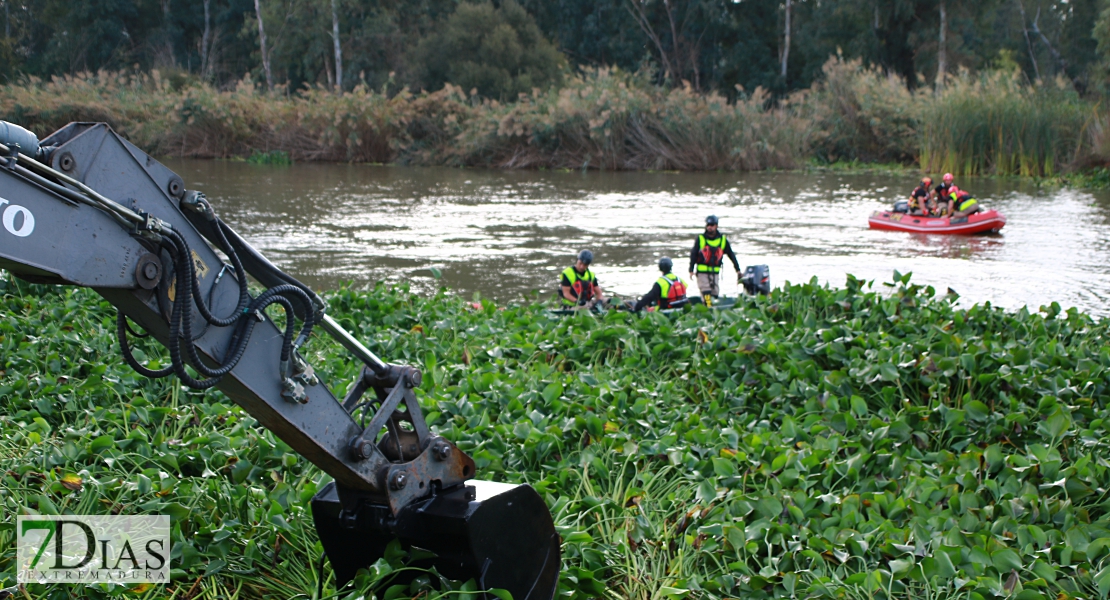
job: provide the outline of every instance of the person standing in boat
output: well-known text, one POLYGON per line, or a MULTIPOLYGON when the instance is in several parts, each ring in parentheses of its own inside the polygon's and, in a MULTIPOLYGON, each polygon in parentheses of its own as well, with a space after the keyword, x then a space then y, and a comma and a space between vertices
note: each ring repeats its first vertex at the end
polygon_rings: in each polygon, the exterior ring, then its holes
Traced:
POLYGON ((932 193, 930 189, 933 180, 927 176, 922 178, 919 185, 911 193, 909 199, 909 209, 911 215, 925 215, 929 214, 928 204, 932 193))
POLYGON ((696 239, 690 255, 690 280, 696 279, 700 294, 709 303, 710 298, 718 298, 720 293, 719 278, 723 264, 723 259, 727 255, 733 264, 739 278, 741 273, 737 259, 726 237, 718 231, 719 221, 717 216, 711 215, 706 218, 705 231, 696 239))
POLYGON ((564 306, 571 307, 591 307, 604 300, 603 292, 595 276, 589 268, 594 256, 590 250, 582 250, 578 255, 575 265, 568 267, 560 274, 560 298, 564 306))
POLYGON ((948 190, 949 195, 947 209, 951 219, 956 219, 968 216, 981 211, 982 207, 970 193, 964 191, 953 185, 948 190))
POLYGON ((639 299, 632 309, 637 312, 654 305, 661 309, 676 308, 687 303, 687 286, 681 278, 672 273, 673 265, 672 259, 668 257, 663 257, 659 260, 658 265, 661 275, 653 285, 650 291, 639 299))

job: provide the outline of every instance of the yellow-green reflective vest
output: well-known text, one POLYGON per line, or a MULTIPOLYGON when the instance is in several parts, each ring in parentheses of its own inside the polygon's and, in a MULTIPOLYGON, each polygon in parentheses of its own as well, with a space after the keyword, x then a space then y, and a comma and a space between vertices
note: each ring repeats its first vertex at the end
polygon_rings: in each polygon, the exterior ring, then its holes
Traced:
POLYGON ((698 263, 696 266, 698 272, 720 273, 723 262, 724 249, 726 244, 726 238, 722 233, 719 238, 712 239, 708 239, 704 234, 700 234, 698 239, 699 257, 698 263))
MULTIPOLYGON (((592 272, 588 269, 580 276, 573 266, 565 269, 562 273, 568 280, 573 293, 579 301, 583 298, 589 299, 593 297, 596 278, 592 272)), ((560 279, 560 298, 563 304, 573 306, 579 303, 574 301, 568 299, 562 295, 560 279)))
POLYGON ((660 277, 657 282, 660 288, 660 294, 659 307, 668 309, 673 302, 684 299, 687 293, 686 284, 676 274, 669 273, 660 277))
POLYGON ((956 211, 963 211, 977 204, 977 200, 968 194, 960 194, 960 196, 952 195, 952 199, 957 203, 956 207, 956 211))

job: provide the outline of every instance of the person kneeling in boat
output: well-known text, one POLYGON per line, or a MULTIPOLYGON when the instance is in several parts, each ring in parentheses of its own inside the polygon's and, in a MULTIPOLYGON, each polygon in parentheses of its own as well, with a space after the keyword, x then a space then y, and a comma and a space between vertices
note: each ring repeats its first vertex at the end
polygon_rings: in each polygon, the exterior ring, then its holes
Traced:
POLYGON ((661 275, 653 285, 650 291, 639 299, 632 309, 638 313, 646 307, 657 307, 661 309, 676 308, 687 304, 687 286, 681 278, 672 273, 673 265, 672 259, 668 257, 663 257, 659 260, 658 265, 661 275))
POLYGON ((931 195, 930 186, 933 184, 931 178, 926 176, 920 182, 919 186, 912 191, 909 198, 909 214, 918 216, 929 214, 928 202, 931 195))
POLYGON ((711 215, 706 218, 705 231, 696 239, 691 251, 689 268, 690 278, 694 280, 696 268, 697 276, 696 280, 700 293, 707 304, 720 295, 719 278, 722 269, 724 256, 728 256, 735 268, 739 279, 741 273, 738 261, 726 237, 718 231, 719 220, 717 216, 711 215))
POLYGON ((566 307, 578 308, 582 307, 591 308, 596 304, 604 301, 604 295, 595 275, 590 271, 589 266, 592 262, 594 256, 590 250, 583 250, 578 254, 576 264, 567 268, 561 273, 560 282, 560 297, 562 304, 566 307))
POLYGON ((982 207, 970 193, 962 190, 955 186, 949 187, 949 199, 947 209, 951 219, 955 219, 962 218, 981 211, 982 207))

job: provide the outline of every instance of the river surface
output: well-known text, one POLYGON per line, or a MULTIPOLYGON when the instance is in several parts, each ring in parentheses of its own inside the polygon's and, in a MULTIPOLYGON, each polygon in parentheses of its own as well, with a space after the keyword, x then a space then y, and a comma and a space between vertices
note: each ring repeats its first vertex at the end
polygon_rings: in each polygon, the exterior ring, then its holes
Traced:
MULTIPOLYGON (((1035 309, 1054 301, 1102 316, 1110 314, 1110 193, 1038 187, 1026 181, 983 178, 956 180, 986 206, 1000 211, 1009 219, 1001 234, 982 236, 920 235, 869 230, 866 217, 908 193, 917 182, 913 174, 798 173, 650 173, 505 171, 331 164, 298 164, 288 167, 259 166, 240 162, 173 159, 165 163, 183 177, 188 188, 206 192, 221 216, 276 264, 316 288, 327 289, 346 281, 365 286, 378 281, 407 282, 418 292, 445 286, 469 298, 476 292, 501 303, 553 294, 559 272, 572 263, 579 249, 590 248, 596 257, 593 269, 606 292, 630 298, 647 292, 658 275, 655 264, 660 256, 673 257, 677 272, 685 278, 691 247, 708 214, 717 214, 741 265, 769 264, 773 285, 811 280, 842 286, 848 273, 879 283, 891 281, 894 270, 913 273, 912 281, 959 293, 963 304, 989 301, 998 307, 1035 309)), ((731 265, 723 276, 725 294, 735 294, 731 265)))

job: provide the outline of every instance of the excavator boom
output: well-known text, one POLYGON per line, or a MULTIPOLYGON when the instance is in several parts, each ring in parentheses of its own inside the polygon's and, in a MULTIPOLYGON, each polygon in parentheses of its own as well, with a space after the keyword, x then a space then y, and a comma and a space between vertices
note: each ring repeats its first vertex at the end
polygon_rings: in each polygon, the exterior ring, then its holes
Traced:
POLYGON ((125 360, 149 378, 175 375, 196 389, 217 387, 305 458, 335 479, 312 500, 316 528, 340 584, 350 580, 358 568, 372 565, 393 538, 436 554, 428 565, 453 578, 475 579, 483 589, 506 588, 518 599, 547 600, 554 596, 559 571, 559 540, 546 504, 531 487, 475 481, 475 462, 448 440, 430 432, 412 390, 422 382, 419 370, 382 361, 326 314, 326 303, 309 288, 275 267, 219 218, 203 193, 188 190, 180 177, 103 124, 73 123, 41 141, 20 127, 0 121, 0 267, 33 282, 90 287, 119 309, 118 333, 125 360), (337 399, 297 351, 316 326, 326 331, 363 365, 361 375, 344 400, 337 399), (132 321, 169 349, 172 366, 154 371, 136 362, 127 343, 132 321), (263 312, 275 304, 288 315, 283 329, 263 312), (248 274, 267 289, 255 297, 247 288, 248 274))

